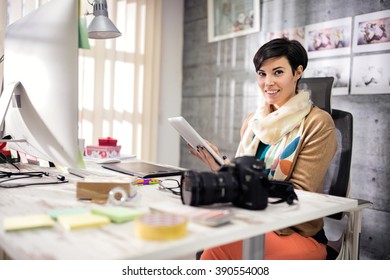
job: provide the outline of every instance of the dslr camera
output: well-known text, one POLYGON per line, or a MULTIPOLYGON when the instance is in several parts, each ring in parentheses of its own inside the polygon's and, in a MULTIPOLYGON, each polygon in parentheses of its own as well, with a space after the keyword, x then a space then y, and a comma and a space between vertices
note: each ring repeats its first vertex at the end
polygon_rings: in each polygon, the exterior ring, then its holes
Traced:
POLYGON ((266 208, 268 204, 268 198, 271 197, 279 198, 279 200, 272 203, 286 202, 291 204, 298 199, 291 182, 284 181, 268 180, 264 162, 254 157, 246 156, 235 158, 230 164, 224 165, 215 173, 209 172, 197 172, 189 170, 184 172, 181 177, 181 199, 183 204, 193 206, 209 205, 216 203, 231 203, 235 206, 252 210, 262 210, 266 208))

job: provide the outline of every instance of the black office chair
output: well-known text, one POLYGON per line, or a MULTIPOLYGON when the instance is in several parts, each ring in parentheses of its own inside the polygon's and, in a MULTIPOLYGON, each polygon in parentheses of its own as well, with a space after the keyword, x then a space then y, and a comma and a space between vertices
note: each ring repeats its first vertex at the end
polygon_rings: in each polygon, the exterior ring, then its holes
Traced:
POLYGON ((313 77, 311 78, 301 78, 299 82, 299 88, 309 91, 311 94, 311 99, 314 105, 326 111, 331 115, 331 96, 334 79, 333 77, 313 77))
MULTIPOLYGON (((302 78, 299 83, 299 88, 310 91, 313 104, 331 114, 335 124, 338 144, 338 149, 331 163, 325 178, 324 189, 324 193, 342 197, 349 197, 350 183, 350 173, 352 157, 353 121, 353 117, 351 113, 336 109, 332 109, 331 102, 332 90, 334 79, 333 77, 316 77, 312 78, 302 78)), ((371 205, 369 201, 358 200, 359 206, 355 212, 339 213, 324 218, 325 222, 325 231, 329 241, 327 249, 328 251, 328 259, 353 259, 358 258, 360 229, 361 225, 361 210, 371 205)))
MULTIPOLYGON (((344 197, 348 197, 350 186, 350 171, 352 155, 353 123, 353 118, 351 113, 339 110, 333 109, 331 115, 334 121, 336 128, 336 135, 338 144, 338 148, 334 157, 329 167, 325 178, 324 187, 324 193, 344 197)), ((325 232, 330 240, 327 247, 327 259, 334 259, 338 258, 342 245, 343 236, 347 222, 344 217, 345 213, 341 212, 327 217, 324 219, 325 225, 325 232)))
MULTIPOLYGON (((351 113, 342 110, 332 109, 331 115, 335 123, 338 145, 338 149, 331 163, 325 178, 324 189, 324 193, 342 197, 349 197, 350 183, 350 173, 352 158, 353 126, 353 117, 351 113)), ((359 240, 361 228, 361 210, 371 205, 370 201, 358 200, 358 209, 354 212, 344 212, 335 214, 324 218, 325 226, 324 226, 326 234, 329 240, 327 247, 327 259, 357 259, 359 256, 359 240)))
MULTIPOLYGON (((337 196, 346 197, 348 196, 350 184, 350 171, 352 158, 353 126, 353 117, 351 113, 335 109, 332 109, 331 115, 336 127, 336 133, 338 145, 338 149, 329 167, 325 180, 324 189, 324 193, 337 196)), ((331 218, 340 220, 344 213, 338 213, 331 216, 331 218)))

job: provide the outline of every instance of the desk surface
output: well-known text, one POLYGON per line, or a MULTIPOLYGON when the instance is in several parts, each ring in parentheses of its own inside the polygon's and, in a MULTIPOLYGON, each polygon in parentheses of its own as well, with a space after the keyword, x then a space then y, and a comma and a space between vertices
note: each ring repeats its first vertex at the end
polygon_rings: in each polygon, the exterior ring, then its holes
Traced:
MULTIPOLYGON (((0 189, 0 246, 8 256, 14 259, 156 259, 173 259, 190 254, 202 249, 256 236, 272 231, 336 213, 353 209, 357 207, 357 200, 300 191, 296 191, 300 202, 294 205, 280 204, 269 204, 265 210, 259 211, 253 211, 236 208, 232 208, 237 217, 230 223, 216 228, 190 223, 188 227, 189 233, 187 237, 173 241, 156 242, 142 240, 134 234, 133 222, 121 224, 112 224, 99 228, 93 228, 74 231, 68 231, 56 223, 54 227, 49 229, 39 229, 15 232, 5 232, 3 226, 3 218, 11 216, 29 214, 40 214, 45 213, 49 210, 67 208, 93 208, 97 205, 86 201, 77 201, 76 196, 76 188, 73 183, 55 185, 35 186, 12 189, 0 189)), ((181 204, 179 197, 167 192, 158 190, 155 185, 140 187, 137 205, 142 206, 149 206, 162 201, 168 201, 181 204)))

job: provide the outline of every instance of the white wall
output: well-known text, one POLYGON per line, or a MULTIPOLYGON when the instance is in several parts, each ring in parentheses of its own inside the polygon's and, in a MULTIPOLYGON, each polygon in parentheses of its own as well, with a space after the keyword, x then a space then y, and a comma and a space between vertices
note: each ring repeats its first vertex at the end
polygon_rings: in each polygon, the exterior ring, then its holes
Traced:
POLYGON ((182 64, 183 42, 183 28, 184 6, 184 0, 163 0, 162 31, 162 40, 160 76, 160 98, 158 136, 159 134, 157 149, 157 162, 178 166, 180 158, 180 137, 167 122, 167 118, 173 116, 177 116, 181 114, 182 89, 182 64))
MULTIPOLYGON (((6 27, 7 6, 7 4, 6 0, 0 0, 0 57, 2 56, 4 52, 4 48, 3 44, 4 40, 4 35, 6 27)), ((0 66, 0 94, 1 92, 2 87, 3 71, 3 63, 1 63, 0 66)))

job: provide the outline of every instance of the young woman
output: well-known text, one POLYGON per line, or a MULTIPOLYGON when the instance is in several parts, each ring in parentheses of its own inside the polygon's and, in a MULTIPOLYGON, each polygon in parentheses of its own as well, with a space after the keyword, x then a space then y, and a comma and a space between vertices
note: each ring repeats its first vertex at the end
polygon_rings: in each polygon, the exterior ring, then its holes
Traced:
MULTIPOLYGON (((322 193, 324 178, 329 165, 336 151, 337 146, 335 128, 332 118, 328 113, 312 105, 309 93, 298 89, 298 82, 307 65, 308 59, 306 51, 298 41, 283 38, 272 40, 262 46, 257 52, 253 60, 257 75, 258 85, 264 97, 264 104, 247 117, 241 129, 241 137, 236 156, 255 156, 265 161, 270 180, 286 180, 292 182, 297 189, 322 193)), ((325 259, 327 241, 323 228, 323 219, 318 219, 308 222, 265 234, 265 259, 325 259)), ((242 241, 236 242, 205 250, 200 259, 242 259, 242 241)), ((190 149, 190 152, 209 166, 211 170, 217 171, 219 167, 208 152, 200 146, 198 150, 190 149)), ((217 147, 212 146, 217 152, 217 147)))

